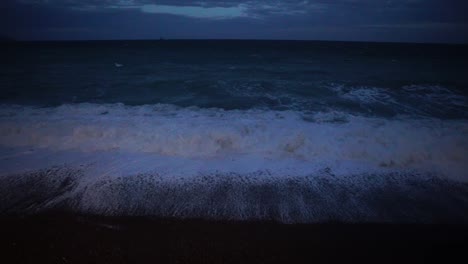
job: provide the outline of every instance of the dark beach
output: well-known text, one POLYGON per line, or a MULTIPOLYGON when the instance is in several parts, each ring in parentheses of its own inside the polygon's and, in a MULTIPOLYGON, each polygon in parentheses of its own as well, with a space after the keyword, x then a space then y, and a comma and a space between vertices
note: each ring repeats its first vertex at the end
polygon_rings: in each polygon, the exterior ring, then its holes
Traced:
POLYGON ((447 262, 462 257, 467 246, 468 225, 439 225, 349 224, 335 223, 296 225, 267 222, 228 222, 197 220, 183 220, 137 217, 104 217, 76 215, 65 213, 47 213, 33 216, 3 216, 0 220, 0 241, 3 263, 334 263, 343 262, 356 263, 424 263, 436 260, 447 262))

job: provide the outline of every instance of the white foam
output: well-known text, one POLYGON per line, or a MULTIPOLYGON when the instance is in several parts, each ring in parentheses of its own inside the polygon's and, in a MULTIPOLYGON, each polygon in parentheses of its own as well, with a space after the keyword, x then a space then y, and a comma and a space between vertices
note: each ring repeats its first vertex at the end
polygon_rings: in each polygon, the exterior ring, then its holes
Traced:
POLYGON ((361 102, 362 103, 383 103, 381 104, 395 103, 395 100, 386 92, 383 89, 374 87, 358 87, 342 94, 342 98, 361 102))
MULTIPOLYGON (((183 164, 175 162, 172 169, 176 170, 187 165, 192 161, 196 164, 203 164, 203 170, 248 171, 271 169, 285 174, 330 167, 337 171, 414 170, 449 176, 461 180, 467 180, 468 158, 468 123, 464 120, 443 121, 436 119, 416 119, 402 117, 393 119, 369 118, 334 112, 309 114, 309 118, 304 119, 304 113, 291 111, 236 110, 181 108, 171 105, 126 106, 121 104, 98 105, 94 104, 76 104, 50 108, 39 108, 20 106, 1 106, 0 111, 0 145, 4 147, 43 149, 57 151, 129 153, 151 155, 151 162, 165 158, 166 164, 171 164, 168 159, 183 160, 183 164), (334 122, 338 115, 341 122, 334 122)), ((157 168, 171 170, 170 165, 157 168)))

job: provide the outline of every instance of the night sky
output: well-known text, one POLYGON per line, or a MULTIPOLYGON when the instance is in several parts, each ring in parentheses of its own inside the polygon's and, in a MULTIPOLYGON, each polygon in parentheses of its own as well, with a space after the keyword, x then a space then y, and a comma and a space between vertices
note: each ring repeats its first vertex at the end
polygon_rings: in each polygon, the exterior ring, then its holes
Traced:
POLYGON ((313 40, 378 41, 468 43, 468 1, 464 0, 298 0, 273 1, 253 0, 231 0, 223 1, 205 0, 199 1, 181 0, 0 0, 0 36, 21 40, 153 39, 165 38, 170 39, 290 39, 313 40))

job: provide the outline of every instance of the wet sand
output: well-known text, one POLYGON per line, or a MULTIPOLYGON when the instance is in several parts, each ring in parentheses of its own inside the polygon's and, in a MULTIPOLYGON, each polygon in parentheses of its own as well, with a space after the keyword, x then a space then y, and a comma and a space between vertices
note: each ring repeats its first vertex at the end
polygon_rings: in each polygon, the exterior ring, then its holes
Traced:
POLYGON ((32 216, 0 216, 0 245, 3 263, 403 263, 423 263, 435 260, 446 262, 462 257, 468 245, 468 225, 420 225, 372 224, 348 224, 336 223, 297 225, 268 222, 236 222, 196 220, 185 220, 139 217, 109 217, 76 215, 61 212, 43 214, 32 216))

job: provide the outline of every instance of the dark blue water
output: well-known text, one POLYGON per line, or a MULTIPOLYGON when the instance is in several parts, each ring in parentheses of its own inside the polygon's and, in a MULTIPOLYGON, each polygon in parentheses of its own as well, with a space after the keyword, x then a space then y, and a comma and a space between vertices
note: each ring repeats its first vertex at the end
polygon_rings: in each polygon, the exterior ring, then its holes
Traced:
POLYGON ((122 103, 128 105, 157 104, 171 104, 184 107, 197 106, 202 108, 239 109, 259 108, 276 110, 325 111, 335 110, 370 116, 393 117, 399 115, 426 116, 447 119, 467 117, 468 71, 468 45, 394 44, 330 42, 284 41, 180 41, 135 41, 10 43, 2 46, 2 59, 0 65, 0 103, 46 106, 80 103, 122 103))

